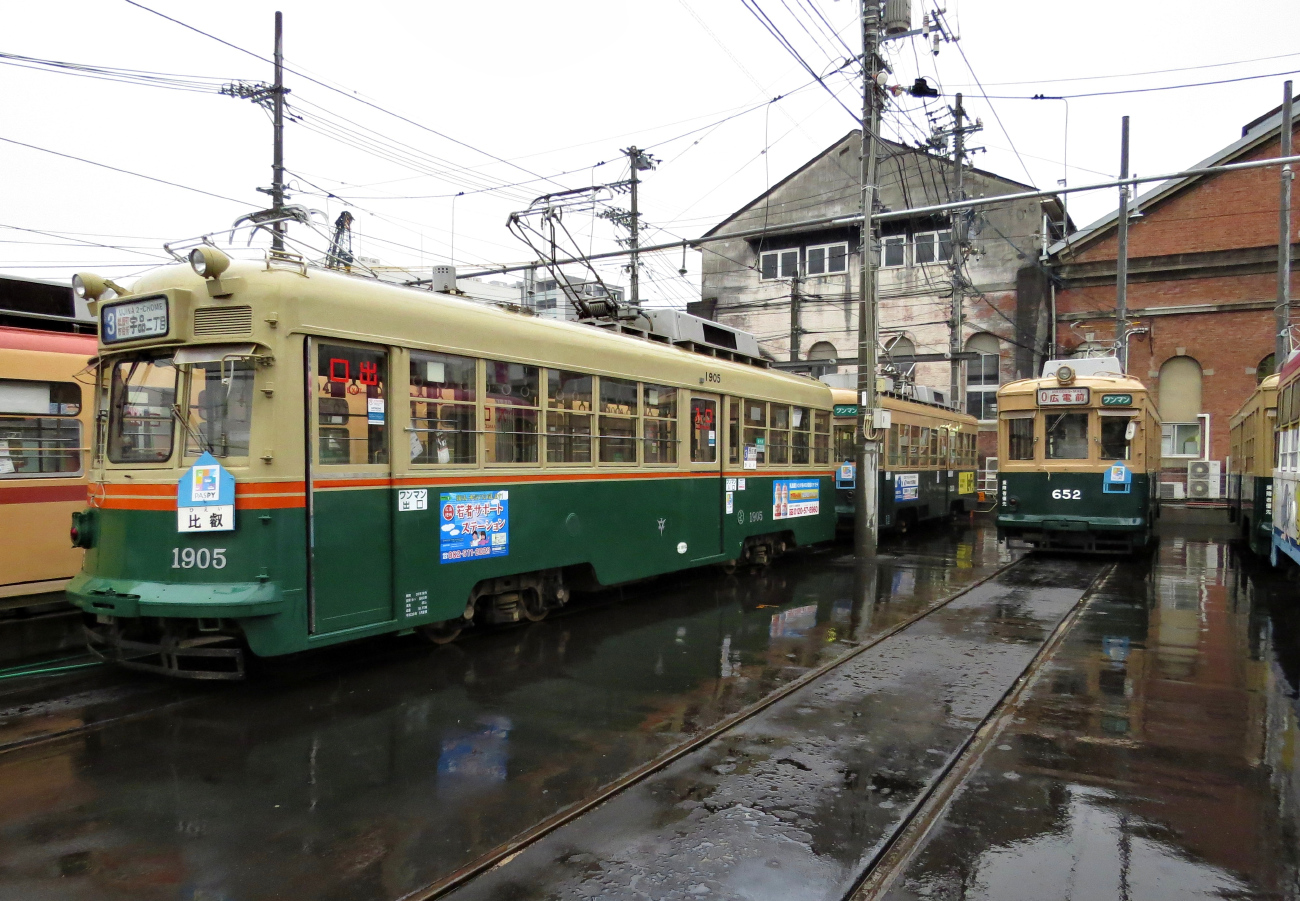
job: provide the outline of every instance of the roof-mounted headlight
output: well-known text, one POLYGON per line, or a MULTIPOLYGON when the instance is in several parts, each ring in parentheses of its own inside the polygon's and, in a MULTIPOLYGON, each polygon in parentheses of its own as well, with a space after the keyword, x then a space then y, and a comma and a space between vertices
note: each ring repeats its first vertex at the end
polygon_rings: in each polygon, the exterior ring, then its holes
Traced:
POLYGON ((91 273, 76 273, 72 280, 72 288, 74 295, 77 299, 89 302, 99 300, 108 290, 112 290, 117 296, 124 296, 129 293, 126 289, 109 279, 104 278, 91 273))
POLYGON ((206 279, 217 279, 224 273, 229 266, 231 261, 229 257, 217 248, 207 245, 196 247, 189 253, 189 259, 192 267, 197 274, 206 279))
POLYGON ((1062 365, 1055 371, 1055 376, 1059 383, 1066 384, 1072 381, 1075 376, 1075 372, 1072 367, 1066 365, 1062 365))

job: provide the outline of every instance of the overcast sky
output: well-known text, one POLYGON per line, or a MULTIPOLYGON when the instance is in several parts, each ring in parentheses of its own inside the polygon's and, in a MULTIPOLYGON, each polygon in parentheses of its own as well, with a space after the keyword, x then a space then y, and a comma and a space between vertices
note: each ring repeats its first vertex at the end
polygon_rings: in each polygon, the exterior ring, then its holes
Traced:
MULTIPOLYGON (((531 259, 529 249, 506 230, 507 217, 540 194, 626 178, 622 147, 645 146, 663 163, 644 177, 640 204, 652 243, 697 236, 855 127, 861 86, 843 62, 860 48, 856 0, 702 0, 432 3, 228 0, 220 5, 140 0, 147 7, 269 59, 275 8, 284 10, 290 112, 285 151, 294 201, 322 212, 330 224, 344 207, 353 210, 359 253, 396 265, 442 264, 453 257, 461 271, 531 259), (823 89, 759 22, 756 5, 827 85, 823 89)), ((160 245, 228 227, 236 217, 269 204, 255 189, 270 184, 271 126, 255 104, 217 94, 220 80, 270 81, 269 64, 123 0, 5 4, 0 52, 45 60, 198 77, 190 91, 131 84, 0 63, 5 114, 0 130, 0 272, 61 281, 80 268, 128 278, 165 257, 160 245), (161 184, 12 143, 18 142, 207 192, 161 184)), ((1022 99, 1036 94, 1075 95, 1207 82, 1300 70, 1300 2, 1255 0, 1246 8, 1205 2, 1046 3, 1041 0, 948 0, 946 18, 961 37, 934 56, 921 37, 891 42, 888 52, 900 84, 926 74, 947 93, 964 92, 969 114, 984 121, 977 166, 1043 188, 1102 180, 1118 171, 1120 116, 1132 116, 1132 166, 1141 175, 1189 166, 1240 137, 1242 125, 1279 104, 1285 75, 1177 90, 1076 97, 1067 101, 1022 99)), ((650 258, 642 297, 679 305, 698 296, 699 256, 690 250, 683 279, 681 252, 650 258)), ((915 142, 931 128, 921 102, 905 96, 890 104, 885 133, 915 142)), ((616 227, 590 212, 576 212, 565 223, 587 252, 615 249, 616 227)), ((1072 196, 1070 214, 1081 227, 1114 207, 1110 192, 1072 196)), ((323 238, 295 225, 291 237, 322 249, 323 238)), ((942 116, 952 99, 929 100, 928 113, 942 116)), ((913 0, 916 23, 934 5, 913 0)), ((623 284, 627 276, 613 263, 605 276, 623 284)))

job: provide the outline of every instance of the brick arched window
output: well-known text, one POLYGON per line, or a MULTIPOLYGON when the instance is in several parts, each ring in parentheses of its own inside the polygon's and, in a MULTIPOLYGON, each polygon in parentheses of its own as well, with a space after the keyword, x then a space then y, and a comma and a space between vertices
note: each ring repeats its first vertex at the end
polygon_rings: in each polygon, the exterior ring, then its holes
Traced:
POLYGON ((1201 457, 1203 440, 1200 416, 1202 409, 1202 368, 1197 360, 1189 356, 1178 356, 1168 359, 1161 367, 1159 377, 1158 409, 1162 422, 1162 457, 1201 457))

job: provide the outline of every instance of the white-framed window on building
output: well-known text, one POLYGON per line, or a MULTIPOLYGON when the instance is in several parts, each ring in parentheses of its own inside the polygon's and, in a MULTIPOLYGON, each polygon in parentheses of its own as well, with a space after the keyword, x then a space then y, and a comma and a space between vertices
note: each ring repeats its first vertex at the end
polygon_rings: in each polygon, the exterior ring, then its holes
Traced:
POLYGON ((1202 456, 1202 427, 1200 418, 1202 394, 1202 369, 1198 361, 1189 356, 1176 356, 1167 360, 1160 368, 1158 406, 1162 424, 1161 456, 1166 457, 1198 458, 1202 456))
POLYGON ((966 350, 980 354, 977 359, 968 361, 966 365, 966 401, 967 413, 983 421, 997 419, 997 390, 1000 383, 1000 343, 997 337, 989 333, 977 333, 967 341, 966 350))
POLYGON ((906 234, 882 237, 881 268, 901 267, 906 264, 907 239, 906 234))
POLYGON ((806 249, 806 275, 811 276, 847 272, 848 246, 846 242, 826 245, 810 246, 806 249))
POLYGON ((763 280, 793 278, 799 275, 799 253, 798 249, 765 252, 760 255, 760 275, 763 280))
POLYGON ((949 261, 951 257, 951 231, 946 229, 934 231, 918 233, 913 237, 913 261, 915 265, 949 261))

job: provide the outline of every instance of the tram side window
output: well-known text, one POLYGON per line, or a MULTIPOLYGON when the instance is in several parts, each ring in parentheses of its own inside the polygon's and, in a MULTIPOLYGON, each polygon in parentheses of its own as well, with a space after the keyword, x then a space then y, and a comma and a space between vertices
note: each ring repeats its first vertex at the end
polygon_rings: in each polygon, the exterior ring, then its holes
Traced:
POLYGON ((81 387, 74 383, 15 380, 0 380, 0 479, 24 478, 38 475, 81 472, 81 424, 75 417, 81 409, 81 387))
POLYGON ((728 447, 728 459, 731 464, 740 464, 741 460, 740 419, 741 408, 744 404, 740 398, 729 398, 728 447))
POLYGON ((189 368, 189 398, 186 437, 186 456, 196 456, 207 450, 217 458, 239 458, 249 456, 254 367, 246 360, 194 363, 189 368))
POLYGON ((808 408, 794 406, 791 410, 791 464, 804 465, 810 463, 810 452, 811 414, 808 408))
POLYGON ((113 365, 110 392, 110 415, 108 449, 110 461, 116 463, 160 463, 171 458, 173 447, 174 426, 172 409, 176 398, 177 373, 170 357, 147 358, 133 357, 119 360, 113 365))
POLYGON ((411 351, 410 356, 410 402, 411 429, 409 443, 410 462, 417 464, 474 464, 477 458, 476 451, 476 360, 461 356, 411 351))
POLYGON ((691 461, 701 463, 717 462, 717 402, 709 399, 691 398, 691 461))
MULTIPOLYGON (((814 445, 814 464, 825 464, 829 463, 830 443, 831 415, 825 411, 814 411, 813 417, 814 429, 813 441, 814 445)), ((850 428, 849 441, 850 450, 852 447, 852 431, 850 428)))
POLYGON ((887 447, 887 464, 890 466, 897 466, 899 461, 899 441, 900 423, 892 423, 888 432, 887 447))
POLYGON ((485 462, 491 464, 537 463, 538 459, 540 386, 540 368, 524 364, 487 360, 486 365, 486 394, 484 410, 485 462))
POLYGON ((318 350, 317 385, 319 460, 321 464, 354 465, 387 463, 386 395, 387 351, 321 343, 318 350))
POLYGON ((1008 459, 1020 461, 1034 459, 1034 426, 1035 420, 1031 417, 1024 417, 1005 420, 1007 429, 1008 441, 1008 459))
POLYGON ((602 377, 600 381, 599 453, 600 463, 614 463, 637 464, 636 418, 638 411, 638 387, 636 382, 602 377))
POLYGON ((1085 459, 1089 458, 1088 435, 1088 422, 1089 414, 1085 412, 1047 414, 1045 421, 1046 447, 1046 459, 1085 459))
POLYGON ((744 426, 744 444, 747 455, 753 455, 759 465, 767 462, 767 416, 765 403, 749 400, 742 401, 744 426))
POLYGON ((790 434, 790 406, 774 403, 769 405, 769 419, 768 462, 774 464, 789 464, 790 434))
POLYGON ((919 432, 919 436, 914 443, 917 453, 916 465, 922 467, 927 466, 932 462, 931 457, 931 443, 932 431, 929 427, 914 427, 914 434, 919 432))
POLYGON ((593 377, 582 373, 551 369, 547 371, 548 389, 546 431, 546 459, 548 463, 591 463, 591 429, 593 394, 593 377))
POLYGON ((939 456, 938 461, 941 468, 949 468, 953 466, 952 448, 950 443, 951 433, 949 427, 944 427, 939 430, 939 456))
POLYGON ((1123 460, 1129 459, 1130 449, 1127 433, 1128 426, 1132 420, 1127 417, 1102 416, 1101 421, 1101 456, 1104 461, 1123 460))
POLYGON ((677 460, 677 388, 669 386, 646 384, 642 386, 643 408, 644 462, 648 464, 675 464, 677 460))

